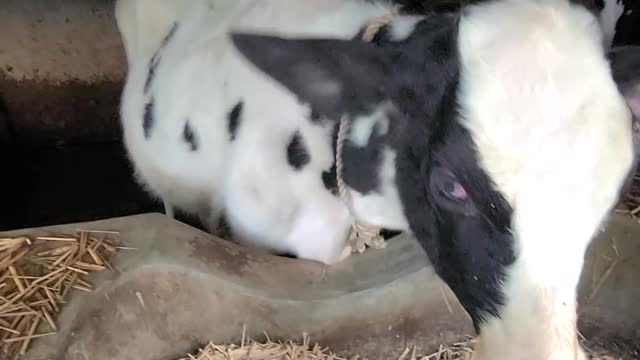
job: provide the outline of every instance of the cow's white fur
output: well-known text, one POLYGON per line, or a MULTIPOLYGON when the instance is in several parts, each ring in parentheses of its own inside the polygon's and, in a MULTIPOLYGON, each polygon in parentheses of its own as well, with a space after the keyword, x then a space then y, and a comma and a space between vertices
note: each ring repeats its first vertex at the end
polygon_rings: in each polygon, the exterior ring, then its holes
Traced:
POLYGON ((115 5, 116 20, 119 30, 123 36, 122 37, 125 53, 130 66, 133 59, 150 58, 152 53, 155 52, 163 38, 169 30, 176 19, 182 16, 192 9, 192 3, 188 1, 162 0, 136 0, 134 1, 117 1, 115 5))
POLYGON ((481 155, 481 162, 514 209, 514 229, 518 259, 509 271, 505 287, 507 304, 499 319, 489 319, 482 331, 482 342, 479 357, 483 359, 574 359, 578 346, 576 342, 576 290, 586 248, 606 215, 616 202, 622 182, 632 165, 633 152, 630 122, 631 114, 612 79, 603 51, 603 45, 597 19, 584 9, 559 0, 506 0, 468 9, 461 23, 459 39, 463 65, 460 102, 465 110, 464 116, 481 155))
POLYGON ((396 41, 400 41, 406 39, 413 31, 417 23, 425 17, 417 15, 413 16, 404 16, 397 18, 393 21, 393 26, 390 32, 391 38, 396 41))

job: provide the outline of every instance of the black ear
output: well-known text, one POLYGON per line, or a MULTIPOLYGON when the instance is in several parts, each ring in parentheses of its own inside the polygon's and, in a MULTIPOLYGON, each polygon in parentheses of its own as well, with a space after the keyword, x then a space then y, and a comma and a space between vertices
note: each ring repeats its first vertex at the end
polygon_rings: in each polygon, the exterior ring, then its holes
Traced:
POLYGON ((231 40, 240 53, 259 69, 297 95, 301 101, 311 104, 315 111, 329 117, 335 118, 345 113, 355 113, 363 111, 383 100, 385 95, 385 86, 390 69, 388 62, 380 49, 369 43, 355 40, 301 39, 286 39, 274 36, 232 33, 231 40))
POLYGON ((608 55, 610 62, 612 74, 615 81, 620 91, 624 96, 629 107, 636 118, 640 119, 640 46, 620 46, 612 49, 608 55))

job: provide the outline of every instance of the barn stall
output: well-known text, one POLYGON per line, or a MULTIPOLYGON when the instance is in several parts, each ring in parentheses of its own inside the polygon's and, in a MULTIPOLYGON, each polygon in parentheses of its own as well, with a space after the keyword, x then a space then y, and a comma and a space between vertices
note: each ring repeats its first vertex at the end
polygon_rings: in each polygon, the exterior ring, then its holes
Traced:
MULTIPOLYGON (((369 250, 331 268, 311 262, 255 253, 199 230, 197 222, 181 215, 178 222, 161 215, 162 205, 149 198, 134 182, 120 139, 117 107, 127 65, 113 16, 113 1, 98 0, 3 0, 0 14, 0 72, 0 144, 3 148, 3 212, 0 218, 0 328, 1 358, 48 359, 141 359, 224 358, 227 353, 239 358, 250 348, 255 359, 283 358, 342 358, 395 359, 399 358, 466 359, 470 354, 472 327, 469 318, 446 285, 436 276, 425 255, 414 240, 404 234, 390 240, 387 249, 369 250)), ((636 285, 640 270, 640 227, 636 218, 639 186, 635 184, 603 233, 598 235, 588 252, 579 295, 583 341, 594 354, 607 353, 605 359, 640 359, 640 290, 636 285)), ((421 11, 451 9, 451 3, 427 3, 421 11)), ((622 19, 620 29, 628 29, 635 17, 622 19)), ((629 38, 619 36, 618 43, 629 42, 629 38)))

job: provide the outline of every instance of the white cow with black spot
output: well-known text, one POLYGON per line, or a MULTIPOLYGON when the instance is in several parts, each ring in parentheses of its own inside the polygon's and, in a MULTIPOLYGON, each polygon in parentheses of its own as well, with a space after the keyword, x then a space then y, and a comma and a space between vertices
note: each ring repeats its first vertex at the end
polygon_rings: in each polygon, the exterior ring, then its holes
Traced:
POLYGON ((350 251, 346 239, 353 216, 362 223, 415 234, 438 272, 470 314, 480 335, 476 356, 483 360, 568 360, 585 359, 576 337, 576 290, 587 246, 614 206, 635 167, 634 116, 640 115, 640 48, 627 47, 608 53, 597 15, 582 5, 563 0, 496 0, 466 7, 461 13, 429 16, 400 16, 381 28, 371 43, 358 40, 367 24, 391 12, 388 2, 349 0, 235 0, 175 2, 119 0, 117 15, 128 57, 129 71, 122 99, 122 117, 126 146, 140 182, 168 204, 199 214, 214 228, 219 213, 224 210, 236 239, 246 244, 331 264, 343 259, 350 251), (353 215, 336 194, 335 158, 336 134, 340 120, 351 125, 343 147, 344 179, 352 199, 353 215))

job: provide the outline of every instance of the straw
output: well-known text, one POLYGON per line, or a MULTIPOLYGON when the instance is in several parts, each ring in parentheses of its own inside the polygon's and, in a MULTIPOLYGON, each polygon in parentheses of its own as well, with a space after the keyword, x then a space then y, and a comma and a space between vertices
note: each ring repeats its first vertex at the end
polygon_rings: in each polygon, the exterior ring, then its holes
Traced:
MULTIPOLYGON (((190 354, 177 360, 356 360, 354 359, 365 360, 366 358, 356 355, 345 357, 337 356, 326 347, 322 347, 316 342, 312 347, 309 335, 303 334, 302 344, 291 340, 284 342, 277 342, 270 339, 265 333, 266 341, 258 342, 246 337, 246 328, 243 328, 242 340, 240 345, 231 344, 227 345, 221 345, 211 342, 194 354, 190 354)), ((406 348, 396 357, 388 360, 471 360, 473 356, 473 347, 477 340, 470 336, 465 336, 465 339, 447 346, 441 345, 435 352, 425 355, 417 355, 416 347, 406 348)), ((605 354, 597 354, 589 351, 588 360, 632 360, 605 354)))
POLYGON ((86 279, 87 275, 110 268, 109 261, 120 245, 114 241, 105 237, 118 234, 114 232, 89 230, 80 230, 74 235, 55 235, 38 237, 33 239, 24 236, 13 238, 0 238, 0 359, 17 359, 27 352, 33 340, 55 334, 58 329, 55 320, 72 289, 90 293, 93 287, 86 279))

